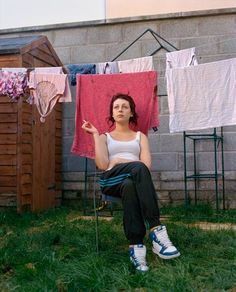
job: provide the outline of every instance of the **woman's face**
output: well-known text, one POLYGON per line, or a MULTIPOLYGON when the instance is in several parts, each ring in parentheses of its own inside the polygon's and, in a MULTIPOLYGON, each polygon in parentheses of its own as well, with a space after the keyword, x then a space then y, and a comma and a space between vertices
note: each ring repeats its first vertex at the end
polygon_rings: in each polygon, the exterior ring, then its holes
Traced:
POLYGON ((132 117, 132 114, 129 102, 126 100, 122 99, 118 98, 120 99, 115 100, 113 104, 113 117, 116 122, 129 122, 130 117, 132 117))

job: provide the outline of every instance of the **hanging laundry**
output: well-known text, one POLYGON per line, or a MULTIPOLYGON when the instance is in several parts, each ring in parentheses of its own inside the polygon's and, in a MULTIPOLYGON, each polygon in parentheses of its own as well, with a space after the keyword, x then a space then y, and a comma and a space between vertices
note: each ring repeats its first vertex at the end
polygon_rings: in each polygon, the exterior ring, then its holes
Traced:
POLYGON ((96 64, 70 64, 66 66, 69 72, 70 76, 70 82, 72 86, 75 86, 76 84, 76 74, 96 74, 96 64))
POLYGON ((134 130, 139 130, 146 134, 150 128, 159 126, 157 92, 157 72, 155 71, 146 72, 117 74, 77 75, 76 109, 75 126, 75 133, 72 148, 72 152, 76 154, 90 158, 94 158, 94 145, 92 137, 84 132, 81 128, 84 119, 85 120, 89 121, 95 125, 100 133, 108 132, 111 129, 107 122, 107 119, 109 115, 109 106, 112 96, 118 93, 128 94, 132 96, 136 104, 137 113, 139 117, 137 127, 133 127, 134 130))
POLYGON ((10 97, 13 101, 17 101, 19 97, 24 95, 27 89, 28 82, 27 81, 27 74, 22 72, 21 72, 20 72, 0 71, 0 96, 2 95, 6 95, 10 97))
POLYGON ((172 77, 171 90, 172 94, 168 98, 171 105, 170 110, 170 133, 191 130, 197 130, 236 124, 236 108, 235 104, 236 90, 236 58, 208 63, 182 68, 176 68, 171 70, 172 77))
POLYGON ((148 56, 146 57, 137 58, 126 60, 118 61, 118 66, 120 74, 121 73, 131 73, 149 71, 153 71, 154 69, 153 58, 152 56, 148 56))
POLYGON ((182 67, 186 67, 191 66, 198 65, 198 63, 195 51, 195 47, 191 48, 170 52, 166 53, 166 69, 167 71, 170 69, 182 67))
POLYGON ((64 93, 66 84, 66 80, 67 76, 64 74, 49 74, 43 73, 43 74, 32 72, 30 72, 29 84, 33 97, 34 104, 36 104, 38 111, 40 115, 40 121, 45 123, 45 118, 51 113, 55 105, 60 98, 64 93))
POLYGON ((5 71, 17 73, 21 72, 22 73, 27 73, 27 69, 25 68, 10 68, 6 67, 8 68, 2 68, 2 71, 5 71))
POLYGON ((177 68, 192 66, 194 66, 198 64, 197 58, 195 52, 195 47, 191 48, 190 48, 177 51, 171 52, 166 53, 166 73, 165 73, 167 85, 167 90, 168 100, 169 112, 173 112, 173 106, 172 102, 173 98, 173 94, 171 90, 173 81, 172 75, 172 69, 177 68))
MULTIPOLYGON (((62 67, 36 67, 34 71, 35 73, 39 73, 44 74, 42 73, 57 74, 64 74, 63 69, 62 67)), ((66 75, 65 73, 66 77, 66 81, 65 90, 63 94, 59 99, 58 102, 72 102, 72 99, 70 87, 68 77, 67 73, 66 75)))
POLYGON ((97 63, 96 66, 96 74, 112 74, 119 73, 118 64, 117 62, 106 62, 102 63, 97 63))

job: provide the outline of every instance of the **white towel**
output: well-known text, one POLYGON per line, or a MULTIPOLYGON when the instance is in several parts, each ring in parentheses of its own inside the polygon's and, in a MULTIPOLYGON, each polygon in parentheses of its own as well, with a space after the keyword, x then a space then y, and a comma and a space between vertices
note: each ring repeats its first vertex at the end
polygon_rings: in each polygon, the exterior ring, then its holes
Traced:
POLYGON ((191 48, 190 48, 177 51, 171 52, 166 53, 166 73, 170 69, 182 67, 186 67, 196 65, 198 64, 195 52, 195 47, 191 48))
POLYGON ((190 130, 197 130, 236 124, 236 58, 234 58, 215 62, 202 64, 197 66, 193 66, 182 68, 176 68, 171 70, 172 80, 170 91, 172 93, 168 96, 168 100, 171 105, 170 110, 170 120, 169 124, 171 133, 190 130))
POLYGON ((105 62, 101 63, 97 63, 96 66, 96 74, 112 74, 119 73, 118 64, 117 62, 105 62))
POLYGON ((126 60, 118 61, 118 66, 120 74, 121 73, 132 73, 148 71, 153 71, 154 69, 153 58, 152 56, 148 56, 146 57, 137 58, 126 60))

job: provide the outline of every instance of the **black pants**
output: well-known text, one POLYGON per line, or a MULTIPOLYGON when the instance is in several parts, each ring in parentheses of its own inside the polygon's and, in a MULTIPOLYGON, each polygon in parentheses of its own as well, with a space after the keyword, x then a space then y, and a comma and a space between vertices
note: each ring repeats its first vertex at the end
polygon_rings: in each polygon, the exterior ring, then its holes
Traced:
POLYGON ((110 170, 104 172, 101 177, 100 182, 102 193, 110 196, 121 197, 124 211, 123 221, 125 234, 131 245, 132 244, 142 244, 146 233, 145 223, 147 223, 149 228, 151 228, 160 224, 159 217, 160 217, 156 194, 150 172, 144 163, 140 162, 130 162, 116 165, 110 170))

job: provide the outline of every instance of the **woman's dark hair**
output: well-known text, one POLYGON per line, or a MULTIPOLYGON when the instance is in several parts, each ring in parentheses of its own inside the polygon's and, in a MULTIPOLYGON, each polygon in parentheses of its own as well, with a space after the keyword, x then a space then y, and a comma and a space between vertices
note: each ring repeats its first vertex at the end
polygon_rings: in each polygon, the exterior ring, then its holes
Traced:
POLYGON ((114 95, 111 100, 109 109, 109 113, 108 122, 111 122, 111 126, 113 126, 115 122, 114 118, 113 117, 113 106, 114 102, 118 99, 122 99, 128 101, 129 103, 132 115, 129 120, 129 123, 134 123, 132 124, 137 125, 137 122, 138 116, 135 110, 135 103, 132 97, 128 95, 120 93, 119 93, 115 95, 114 95))

